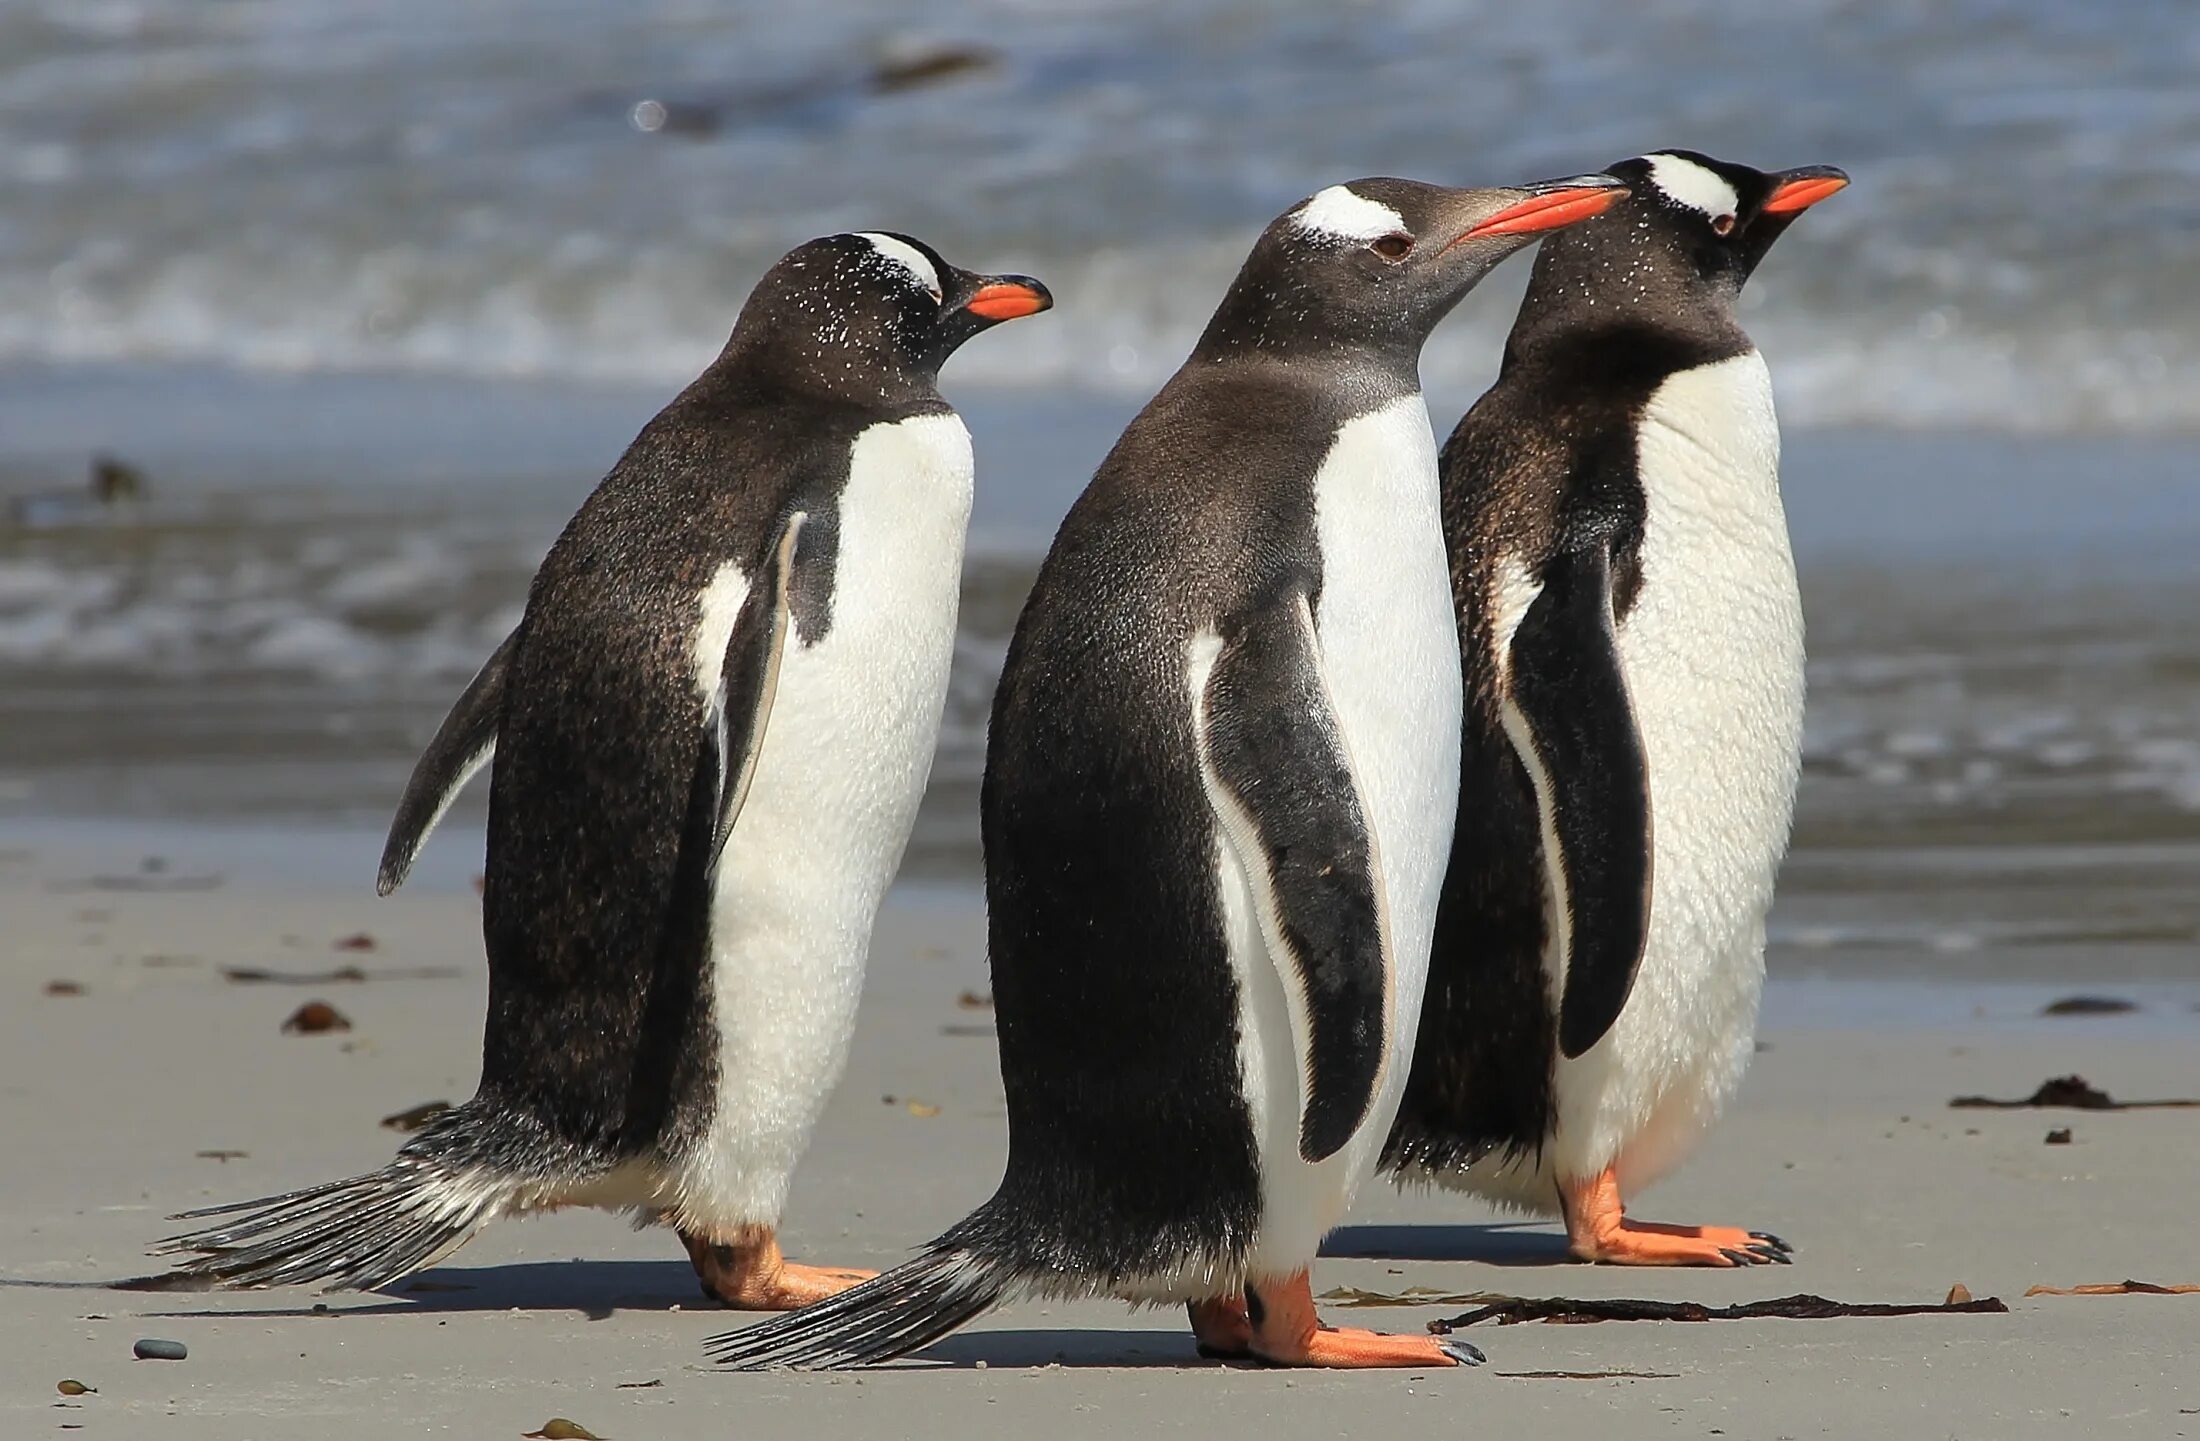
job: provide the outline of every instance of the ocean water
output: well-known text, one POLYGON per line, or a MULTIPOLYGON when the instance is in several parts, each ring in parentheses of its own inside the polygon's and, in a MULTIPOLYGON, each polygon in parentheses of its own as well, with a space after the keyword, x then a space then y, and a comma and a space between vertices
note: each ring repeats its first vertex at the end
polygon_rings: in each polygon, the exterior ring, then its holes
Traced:
MULTIPOLYGON (((1028 269, 1054 285, 1058 311, 974 342, 946 376, 980 447, 977 527, 942 747, 909 862, 915 876, 972 878, 985 709, 1015 613, 1051 529, 1122 423, 1181 358, 1260 223, 1321 183, 1373 172, 1464 182, 1539 178, 1674 144, 1766 165, 1841 163, 1857 183, 1796 226, 1751 286, 1745 318, 1771 362, 1789 442, 1785 481, 1810 620, 1810 706, 1797 834, 1771 936, 1781 965, 1846 975, 1927 965, 1954 977, 2200 976, 2200 486, 2200 6, 2152 0, 2102 7, 1973 0, 1904 7, 1817 0, 1524 5, 874 0, 806 5, 383 0, 0 0, 0 642, 0 822, 19 835, 64 819, 378 829, 448 702, 513 622, 542 548, 639 425, 715 352, 754 276, 789 244, 835 228, 904 228, 971 266, 1028 269), (143 498, 105 506, 86 497, 86 463, 103 452, 143 468, 143 498)), ((1447 323, 1426 361, 1432 413, 1446 427, 1488 378, 1527 267, 1515 261, 1447 323)), ((479 854, 480 786, 437 841, 447 867, 479 854)))
MULTIPOLYGON (((2102 447, 2092 438, 1947 444, 1803 430, 1790 438, 1787 477, 1810 629, 1809 701, 1797 835, 1773 940, 1801 962, 1929 953, 1944 970, 2008 950, 2119 945, 2139 973, 2200 973, 2200 631, 2199 521, 2171 514, 2195 450, 2178 442, 2126 450, 2122 484, 2069 482, 2102 447), (2091 505, 2091 530, 2066 518, 2091 505)), ((467 678, 516 621, 532 570, 590 476, 449 485, 414 480, 353 487, 187 485, 119 510, 66 504, 0 537, 0 817, 101 816, 381 827, 419 750, 467 678)), ((912 875, 976 876, 976 798, 991 689, 1044 539, 1011 521, 974 537, 940 753, 909 861, 912 875)), ((1056 514, 1120 419, 1097 402, 1038 410, 996 399, 971 407, 982 450, 1026 458, 990 484, 1031 476, 1047 453, 1070 450, 1035 507, 1056 514)), ((476 786, 438 844, 477 856, 484 787, 476 786)))
MULTIPOLYGON (((279 372, 367 371, 677 384, 715 352, 752 277, 794 242, 837 228, 907 229, 974 265, 1029 270, 1054 284, 1061 310, 973 347, 957 366, 970 381, 1150 391, 1176 364, 1257 225, 1323 183, 1378 172, 1471 184, 1561 175, 1661 146, 1690 146, 1769 167, 1839 162, 1857 184, 1796 229, 1750 303, 1761 341, 1780 354, 1790 420, 1812 424, 2190 430, 2200 419, 2200 12, 2189 0, 1941 0, 1926 6, 1835 0, 1586 0, 1561 6, 1426 0, 821 0, 817 3, 535 0, 7 0, 0 31, 0 362, 196 362, 279 372)), ((1468 385, 1486 374, 1510 301, 1474 306, 1431 350, 1432 378, 1468 385)))

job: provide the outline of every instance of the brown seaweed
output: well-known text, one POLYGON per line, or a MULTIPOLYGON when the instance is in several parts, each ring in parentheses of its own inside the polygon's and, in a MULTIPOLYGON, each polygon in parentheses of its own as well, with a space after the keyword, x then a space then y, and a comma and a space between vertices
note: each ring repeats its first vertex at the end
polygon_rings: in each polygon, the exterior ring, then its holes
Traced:
POLYGON ((2044 1006, 2040 1013, 2044 1017, 2103 1015, 2131 1013, 2139 1009, 2137 1003, 2119 997, 2079 994, 2061 998, 2044 1006))
POLYGON ((418 1105, 382 1118, 379 1123, 381 1127, 404 1132, 412 1132, 423 1128, 437 1117, 452 1109, 452 1103, 445 1100, 435 1100, 418 1105))
POLYGON ((2002 1314, 2009 1308, 1997 1298, 1922 1304, 1846 1303, 1806 1293, 1715 1308, 1698 1303, 1624 1299, 1576 1300, 1561 1298, 1534 1299, 1487 1293, 1475 1297, 1477 1308, 1452 1317, 1429 1322, 1428 1330, 1438 1335, 1492 1321, 1506 1325, 1535 1321, 1565 1324, 1647 1320, 1691 1322, 1764 1319, 1828 1319, 1858 1317, 1892 1317, 1939 1314, 2002 1314))
POLYGON ((284 1032, 294 1034, 316 1034, 332 1032, 347 1032, 353 1028, 348 1018, 324 1001, 317 1000, 306 1003, 284 1021, 281 1028, 284 1032))
POLYGON ((1502 1379, 1569 1380, 1654 1379, 1677 1379, 1681 1373, 1632 1370, 1600 1370, 1588 1371, 1566 1370, 1537 1370, 1517 1372, 1496 1372, 1490 1373, 1502 1379))
POLYGON ((383 969, 370 972, 356 965, 345 965, 322 971, 284 971, 258 967, 226 966, 220 969, 225 981, 237 984, 269 984, 304 985, 361 983, 371 980, 449 978, 458 974, 457 968, 434 966, 383 969))
POLYGON ((2028 1098, 2006 1099, 1981 1096, 1961 1096, 1952 1098, 1948 1104, 1953 1108, 2018 1109, 2047 1108, 2110 1111, 2159 1108, 2200 1108, 2200 1099, 2188 1098, 2118 1101, 2075 1074, 2046 1080, 2028 1098))

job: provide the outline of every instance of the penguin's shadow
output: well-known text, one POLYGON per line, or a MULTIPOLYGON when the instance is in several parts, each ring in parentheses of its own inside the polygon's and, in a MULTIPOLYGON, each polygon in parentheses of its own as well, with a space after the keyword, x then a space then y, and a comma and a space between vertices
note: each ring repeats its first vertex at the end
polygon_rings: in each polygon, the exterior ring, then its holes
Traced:
POLYGON ((924 1369, 972 1369, 979 1365, 1002 1369, 1036 1369, 1051 1366, 1088 1369, 1211 1368, 1224 1364, 1199 1357, 1191 1335, 1160 1330, 1134 1330, 1031 1328, 965 1331, 946 1337, 908 1358, 924 1369))
MULTIPOLYGON (((379 1317, 509 1311, 576 1312, 591 1320, 607 1320, 622 1312, 666 1312, 674 1308, 740 1323, 750 1314, 730 1311, 700 1295, 691 1265, 684 1260, 595 1260, 579 1259, 465 1267, 444 1265, 367 1296, 302 1289, 258 1293, 288 1303, 219 1312, 242 1320, 312 1316, 319 1305, 336 1317, 379 1317)), ((957 1334, 928 1347, 918 1359, 951 1367, 992 1366, 1178 1367, 1200 1363, 1188 1338, 1155 1331, 1008 1329, 957 1334)), ((1572 1262, 1563 1236, 1537 1222, 1439 1225, 1369 1224, 1341 1227, 1321 1248, 1326 1258, 1431 1262, 1472 1262, 1500 1266, 1547 1266, 1572 1262)), ((148 1318, 188 1318, 205 1312, 174 1310, 148 1314, 148 1318)))
POLYGON ((1321 1248, 1322 1257, 1427 1262, 1470 1262, 1500 1266, 1536 1267, 1574 1263, 1565 1237, 1537 1221, 1479 1224, 1368 1224, 1340 1227, 1328 1237, 1321 1248))
MULTIPOLYGON (((739 1315, 702 1296, 688 1261, 565 1260, 468 1267, 436 1267, 379 1292, 326 1294, 308 1289, 258 1293, 267 1297, 296 1296, 295 1304, 219 1312, 226 1317, 273 1319, 314 1315, 318 1305, 337 1318, 502 1311, 573 1311, 591 1320, 606 1320, 621 1312, 666 1312, 676 1307, 714 1317, 739 1315)), ((147 1314, 162 1317, 187 1317, 205 1313, 176 1311, 147 1314)))
MULTIPOLYGON (((700 1296, 691 1267, 684 1261, 571 1261, 435 1268, 384 1292, 361 1296, 298 1290, 295 1304, 208 1312, 177 1310, 144 1313, 147 1319, 198 1319, 211 1314, 226 1319, 294 1319, 314 1316, 317 1304, 335 1319, 512 1311, 576 1311, 591 1320, 608 1320, 620 1312, 665 1312, 676 1306, 699 1314, 708 1334, 761 1322, 765 1315, 728 1310, 700 1296)), ((1223 1364, 1199 1357, 1190 1334, 1158 1330, 1008 1328, 951 1334, 907 1359, 910 1369, 1039 1368, 1056 1365, 1083 1368, 1204 1368, 1223 1364)))

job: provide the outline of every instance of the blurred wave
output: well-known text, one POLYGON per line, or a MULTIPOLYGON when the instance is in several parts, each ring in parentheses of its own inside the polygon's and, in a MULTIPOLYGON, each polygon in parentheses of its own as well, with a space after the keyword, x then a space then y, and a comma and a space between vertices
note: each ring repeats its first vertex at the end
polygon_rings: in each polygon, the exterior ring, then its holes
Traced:
MULTIPOLYGON (((555 518, 439 506, 399 513, 289 516, 256 498, 248 507, 172 505, 131 524, 97 520, 21 532, 0 553, 0 712, 10 751, 0 775, 34 811, 381 816, 447 705, 512 625, 555 518)), ((2190 574, 2048 573, 1983 557, 1886 568, 1850 557, 1805 565, 1812 633, 1799 846, 1859 856, 1900 847, 2012 847, 2200 841, 2200 632, 2200 579, 2190 574)), ((975 866, 975 804, 990 696, 1038 555, 1021 547, 977 547, 970 558, 929 821, 914 850, 920 868, 966 872, 975 866)))
MULTIPOLYGON (((2185 0, 2079 7, 2048 0, 1960 0, 1906 8, 1845 0, 1682 0, 1648 8, 1617 0, 1553 7, 1419 0, 1336 6, 1313 0, 831 0, 830 4, 382 0, 14 0, 0 24, 0 362, 203 362, 278 371, 395 371, 676 384, 708 360, 758 270, 791 244, 829 229, 887 227, 919 232, 958 260, 1043 274, 1064 302, 1047 324, 1012 328, 955 362, 971 380, 1148 389, 1175 366, 1260 223, 1317 185, 1371 171, 1488 182, 1562 173, 1662 145, 1689 145, 1767 166, 1836 161, 1859 182, 1787 239, 1748 299, 1791 421, 2001 429, 2187 430, 2200 425, 2200 11, 2185 0)), ((1491 368, 1518 265, 1431 350, 1432 382, 1467 384, 1491 368)))

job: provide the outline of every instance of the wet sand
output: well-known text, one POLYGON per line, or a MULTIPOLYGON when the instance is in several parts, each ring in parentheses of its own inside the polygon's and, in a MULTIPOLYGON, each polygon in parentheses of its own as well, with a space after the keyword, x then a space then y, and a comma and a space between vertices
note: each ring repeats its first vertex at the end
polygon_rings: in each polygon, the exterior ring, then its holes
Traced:
MULTIPOLYGON (((172 1211, 286 1188, 377 1166, 400 1140, 379 1118, 472 1089, 483 993, 473 897, 452 845, 398 898, 377 902, 365 882, 373 841, 203 837, 148 873, 141 847, 87 832, 42 845, 0 845, 0 898, 10 923, 0 1022, 0 1123, 10 1161, 0 1172, 0 1398, 8 1434, 175 1438, 517 1436, 562 1415, 613 1441, 683 1437, 1461 1434, 1974 1437, 2199 1435, 2200 1296, 2022 1297, 2032 1284, 2200 1281, 2189 1210, 2200 1175, 2200 1112, 1956 1111, 1954 1094, 2025 1095, 2044 1077, 2076 1070, 2122 1099, 2200 1092, 2189 987, 2153 995, 2138 1014, 2049 1022, 1990 986, 1973 1007, 1863 1028, 1842 984, 1775 980, 1767 1038, 1735 1114, 1640 1214, 1775 1229, 1799 1248, 1795 1266, 1738 1272, 1625 1271, 1568 1264, 1553 1227, 1497 1217, 1458 1200, 1371 1187, 1317 1270, 1315 1287, 1742 1302, 1805 1290, 1845 1301, 1937 1302, 1954 1283, 2010 1302, 2009 1315, 1847 1320, 1492 1326, 1471 1333, 1491 1362, 1470 1372, 1333 1375, 1230 1369, 1196 1361, 1178 1315, 1097 1302, 1016 1305, 890 1371, 853 1376, 717 1375, 702 1361, 701 1338, 739 1320, 701 1301, 671 1235, 572 1212, 494 1228, 412 1289, 374 1296, 153 1294, 98 1286, 151 1268, 141 1251, 172 1211), (349 964, 370 978, 311 985, 230 982, 221 966, 320 972, 349 964), (284 1035, 284 1017, 313 998, 333 1003, 354 1027, 342 1034, 284 1035), (131 1360, 140 1336, 186 1342, 183 1363, 131 1360), (69 1402, 54 1389, 66 1377, 98 1390, 69 1402), (339 885, 324 863, 341 858, 362 880, 339 885), (51 980, 79 983, 82 995, 44 995, 51 980), (374 950, 335 948, 365 932, 374 950)), ((797 1257, 884 1267, 985 1196, 999 1172, 1004 1127, 989 1014, 958 999, 986 988, 973 893, 913 888, 897 893, 881 932, 855 1057, 796 1187, 785 1238, 797 1257)), ((1331 1322, 1411 1329, 1455 1305, 1324 1310, 1331 1322)))

